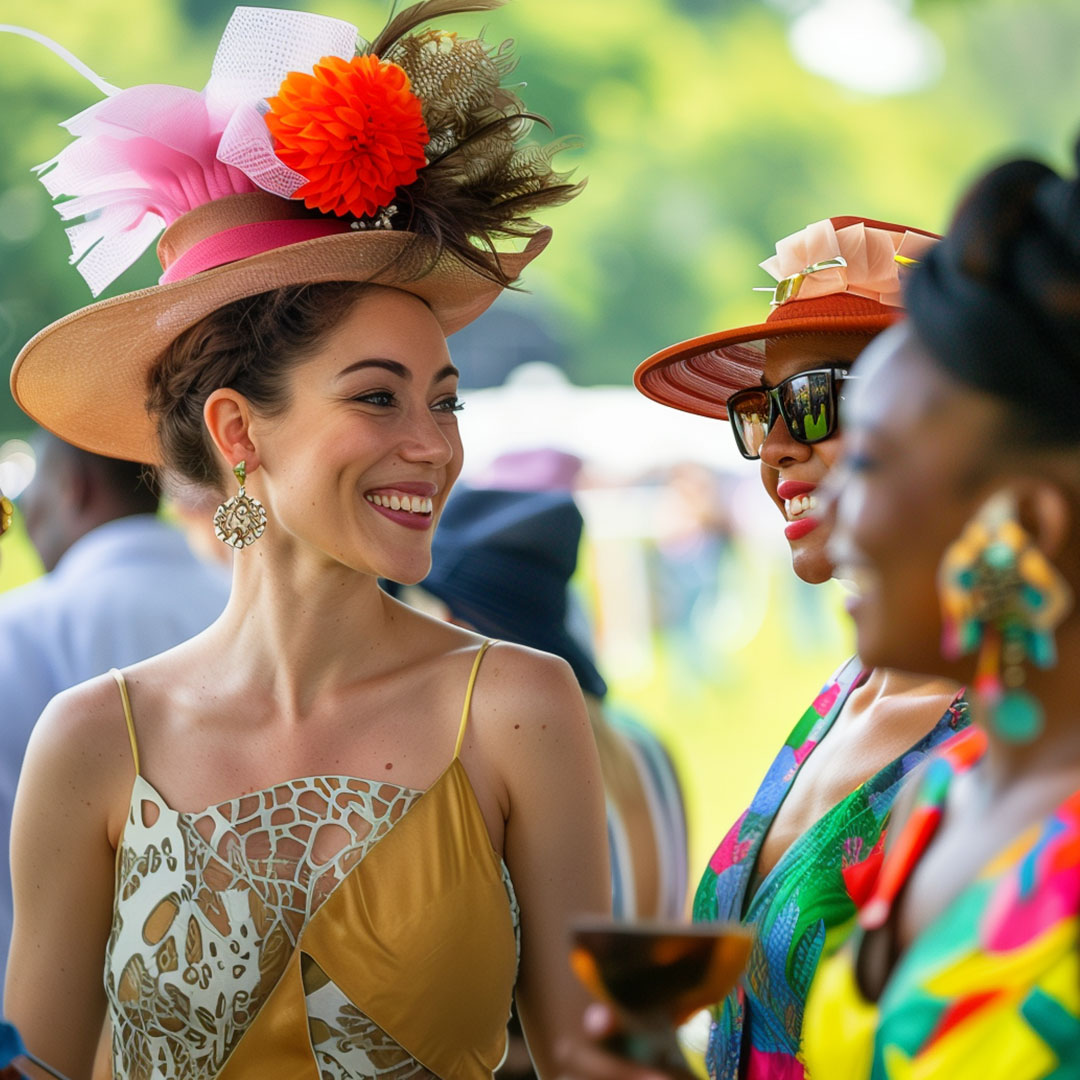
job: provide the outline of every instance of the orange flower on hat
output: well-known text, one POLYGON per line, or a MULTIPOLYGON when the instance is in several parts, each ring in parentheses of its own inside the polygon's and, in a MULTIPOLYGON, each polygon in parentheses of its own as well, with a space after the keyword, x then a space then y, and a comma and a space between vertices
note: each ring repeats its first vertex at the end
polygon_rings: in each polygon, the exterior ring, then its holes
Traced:
POLYGON ((264 118, 274 139, 276 157, 308 181, 292 194, 311 209, 340 216, 372 217, 392 202, 396 189, 414 182, 426 161, 424 149, 429 140, 420 100, 411 90, 410 79, 400 66, 365 54, 348 60, 332 56, 322 58, 310 74, 289 72, 264 118))

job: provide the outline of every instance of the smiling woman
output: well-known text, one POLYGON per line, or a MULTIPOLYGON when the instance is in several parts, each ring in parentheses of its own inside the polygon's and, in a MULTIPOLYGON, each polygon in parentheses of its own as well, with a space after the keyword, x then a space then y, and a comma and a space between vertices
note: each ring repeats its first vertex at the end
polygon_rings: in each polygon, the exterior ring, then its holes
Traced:
POLYGON ((431 529, 463 462, 456 415, 458 370, 450 361, 444 333, 432 311, 418 298, 394 289, 363 283, 329 283, 278 290, 235 302, 215 312, 178 338, 149 373, 151 413, 156 416, 159 438, 184 482, 213 484, 223 492, 220 448, 240 429, 254 438, 224 450, 225 460, 245 460, 250 493, 271 508, 270 519, 295 538, 312 540, 357 570, 404 582, 426 572, 431 529), (381 519, 428 535, 411 547, 398 532, 375 527, 381 519), (362 541, 378 553, 358 560, 343 544, 362 541), (299 503, 274 493, 303 487, 311 502, 299 503), (386 459, 393 454, 408 460, 408 467, 386 459), (322 476, 337 462, 342 472, 322 476))
POLYGON ((531 119, 502 78, 513 64, 506 48, 418 26, 427 16, 497 6, 496 0, 444 0, 401 11, 369 46, 349 24, 300 12, 239 8, 226 31, 205 93, 151 85, 118 92, 79 116, 76 138, 46 175, 51 191, 78 195, 61 212, 89 217, 72 232, 82 271, 97 290, 161 228, 162 284, 85 308, 43 331, 21 351, 12 378, 18 400, 34 418, 73 443, 159 465, 172 481, 228 493, 231 472, 242 486, 222 507, 222 538, 236 548, 230 604, 217 624, 174 650, 56 697, 36 727, 20 785, 13 826, 14 929, 4 1004, 32 1051, 73 1078, 88 1077, 105 1017, 112 1023, 112 1073, 120 1080, 358 1076, 484 1080, 501 1061, 514 994, 540 1076, 550 1072, 555 1032, 570 1025, 585 1001, 566 964, 565 927, 571 916, 610 905, 603 786, 583 699, 565 662, 425 617, 383 594, 378 577, 412 584, 429 573, 431 535, 462 466, 457 379, 445 338, 481 313, 548 241, 529 213, 576 194, 550 166, 553 147, 519 146, 531 119), (497 238, 528 238, 523 252, 499 254, 497 238))
MULTIPOLYGON (((967 720, 956 686, 943 679, 915 678, 851 658, 836 671, 793 729, 744 814, 730 827, 702 875, 694 903, 695 921, 743 922, 755 930, 751 958, 739 986, 714 1008, 706 1058, 710 1076, 727 1080, 800 1080, 804 1072, 800 1057, 804 1003, 818 963, 844 940, 856 908, 849 892, 876 858, 893 800, 905 775, 967 720)), ((759 462, 763 485, 782 516, 796 574, 807 583, 825 583, 836 570, 826 548, 834 523, 815 495, 840 455, 839 405, 854 383, 849 371, 860 351, 901 316, 899 289, 901 269, 934 245, 932 234, 868 219, 845 217, 820 221, 777 243, 777 254, 762 264, 777 280, 771 313, 763 324, 724 331, 672 346, 641 364, 635 382, 648 396, 675 408, 729 420, 742 456, 759 462)), ((593 1079, 638 1076, 591 1047, 578 1046, 570 1072, 593 1079)), ((785 657, 777 656, 775 678, 784 678, 785 657)))
POLYGON ((879 873, 864 893, 857 934, 820 971, 807 1007, 806 1061, 813 1077, 1019 1080, 1080 1075, 1080 747, 1076 705, 1080 687, 1080 625, 1074 600, 1080 589, 1080 449, 1073 392, 1080 386, 1080 181, 1033 161, 1013 160, 989 172, 963 198, 949 233, 909 282, 910 323, 879 338, 858 363, 859 382, 849 414, 848 478, 840 495, 834 551, 858 573, 859 592, 852 604, 860 652, 870 660, 970 682, 975 725, 951 741, 903 793, 879 873))

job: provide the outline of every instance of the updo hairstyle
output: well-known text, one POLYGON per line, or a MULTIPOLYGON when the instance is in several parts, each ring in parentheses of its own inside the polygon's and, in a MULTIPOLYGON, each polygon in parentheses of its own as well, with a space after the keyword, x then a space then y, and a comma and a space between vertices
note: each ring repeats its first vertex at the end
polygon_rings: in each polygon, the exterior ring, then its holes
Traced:
POLYGON ((948 233, 909 277, 905 299, 911 328, 939 366, 958 381, 1008 402, 1011 420, 1001 442, 1051 448, 1080 446, 1080 184, 1033 160, 1014 160, 1000 166, 978 181, 961 203, 948 233))
POLYGON ((287 384, 292 368, 313 356, 323 341, 371 286, 362 282, 330 282, 281 288, 224 305, 184 332, 164 352, 149 372, 147 407, 157 424, 157 433, 167 480, 174 484, 225 491, 225 477, 215 447, 203 419, 204 404, 213 391, 228 387, 242 394, 263 416, 278 416, 288 407, 287 384))

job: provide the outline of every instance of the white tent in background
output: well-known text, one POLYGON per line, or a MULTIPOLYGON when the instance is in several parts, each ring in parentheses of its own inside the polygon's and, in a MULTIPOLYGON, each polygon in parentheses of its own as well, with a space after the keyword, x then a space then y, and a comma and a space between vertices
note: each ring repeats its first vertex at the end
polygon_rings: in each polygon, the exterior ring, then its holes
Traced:
POLYGON ((586 465, 586 486, 574 493, 585 517, 598 612, 597 641, 606 672, 620 680, 648 679, 652 670, 653 607, 647 566, 648 549, 668 533, 664 484, 637 483, 643 477, 689 461, 735 478, 729 493, 731 512, 746 543, 741 557, 744 572, 727 590, 711 621, 720 648, 737 649, 758 631, 774 564, 786 566, 786 545, 777 526, 777 512, 760 486, 757 465, 742 458, 725 423, 668 408, 647 399, 633 387, 581 387, 571 384, 560 369, 546 362, 519 365, 502 387, 461 392, 466 405, 460 424, 465 451, 464 481, 482 476, 501 455, 546 447, 577 455, 586 465), (743 588, 754 591, 754 603, 738 594, 743 588))
POLYGON ((630 481, 651 470, 691 460, 725 472, 746 467, 725 424, 662 406, 645 398, 632 386, 579 387, 570 383, 559 367, 538 361, 516 368, 502 387, 461 392, 466 405, 461 427, 466 457, 464 479, 482 473, 496 457, 508 452, 549 447, 578 455, 589 467, 591 472, 615 483, 630 481))

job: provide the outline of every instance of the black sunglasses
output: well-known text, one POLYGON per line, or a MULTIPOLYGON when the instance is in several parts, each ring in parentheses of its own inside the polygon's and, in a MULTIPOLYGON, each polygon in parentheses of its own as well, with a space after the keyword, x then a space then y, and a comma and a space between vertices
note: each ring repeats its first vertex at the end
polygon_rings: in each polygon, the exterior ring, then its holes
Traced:
POLYGON ((792 439, 809 446, 835 434, 838 424, 838 404, 842 397, 840 387, 843 382, 854 377, 844 368, 831 367, 800 372, 783 380, 774 387, 753 387, 738 391, 727 399, 727 409, 738 448, 744 457, 751 460, 758 459, 763 445, 778 416, 782 416, 792 439))

